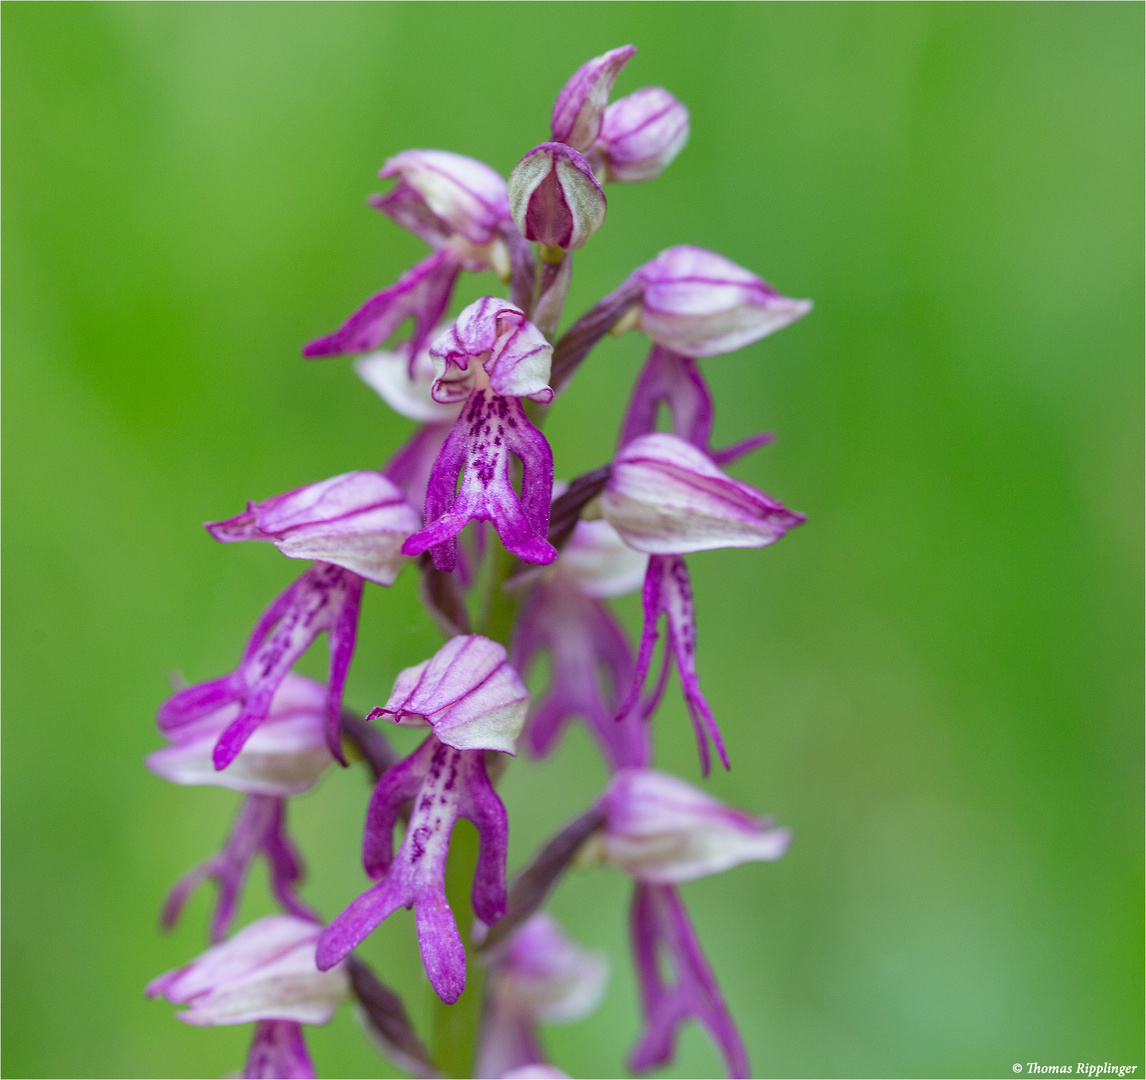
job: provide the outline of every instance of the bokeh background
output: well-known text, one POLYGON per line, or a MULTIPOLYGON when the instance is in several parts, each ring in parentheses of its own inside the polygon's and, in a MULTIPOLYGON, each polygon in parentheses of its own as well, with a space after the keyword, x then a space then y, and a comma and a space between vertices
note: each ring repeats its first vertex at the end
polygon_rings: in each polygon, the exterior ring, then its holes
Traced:
MULTIPOLYGON (((303 362, 298 351, 423 254, 419 243, 363 204, 386 157, 408 146, 442 147, 483 158, 504 173, 546 132, 553 95, 582 60, 628 40, 641 47, 616 89, 665 84, 693 110, 692 144, 655 184, 610 188, 608 224, 580 256, 568 311, 574 315, 667 245, 686 241, 722 251, 817 308, 804 323, 704 368, 717 394, 720 441, 770 427, 781 439, 735 471, 810 515, 808 525, 768 551, 718 551, 690 559, 699 603, 701 675, 731 749, 734 770, 709 782, 716 794, 793 827, 790 855, 686 886, 683 891, 761 1076, 1010 1076, 1013 1062, 1143 1064, 1142 651, 1143 7, 1139 4, 978 5, 534 4, 5 4, 2 9, 4 125, 4 1076, 218 1076, 241 1065, 249 1029, 191 1030, 141 994, 146 980, 201 950, 209 895, 197 896, 177 934, 160 936, 154 918, 166 887, 219 843, 237 801, 228 791, 170 787, 141 769, 170 670, 196 681, 232 669, 255 615, 300 569, 266 546, 218 547, 198 525, 281 490, 382 461, 410 431, 340 361, 303 362)), ((624 935, 626 883, 601 870, 568 879, 551 907, 577 939, 612 953, 616 969, 605 1006, 584 1024, 549 1031, 553 1058, 576 1077, 616 1076, 639 1024, 624 935)), ((550 419, 560 475, 569 477, 606 457, 644 347, 634 335, 603 344, 550 419)), ((293 812, 313 872, 307 895, 332 915, 364 886, 355 856, 368 786, 358 771, 332 775, 293 812)), ((547 767, 515 762, 504 782, 515 865, 598 792, 605 774, 587 737, 576 731, 547 767)), ((363 710, 383 700, 397 671, 438 647, 407 574, 392 591, 370 590, 347 702, 363 710)), ((429 995, 405 911, 372 937, 366 953, 425 1021, 429 995)), ((390 1076, 344 1013, 311 1041, 322 1076, 390 1076)), ((696 750, 676 694, 656 722, 659 764, 696 780, 696 750)), ((669 1076, 719 1076, 719 1060, 700 1029, 689 1027, 669 1076)), ((269 910, 259 869, 243 917, 269 910)), ((471 277, 456 306, 496 286, 471 277)), ((322 643, 303 666, 322 671, 322 643)))

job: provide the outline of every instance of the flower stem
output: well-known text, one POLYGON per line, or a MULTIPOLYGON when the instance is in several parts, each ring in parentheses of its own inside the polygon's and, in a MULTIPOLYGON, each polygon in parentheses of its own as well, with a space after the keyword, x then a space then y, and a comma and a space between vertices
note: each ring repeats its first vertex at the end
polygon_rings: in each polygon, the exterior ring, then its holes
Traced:
MULTIPOLYGON (((432 1025, 432 1056, 447 1077, 464 1078, 474 1076, 483 1005, 485 969, 469 949, 465 989, 455 1004, 447 1005, 434 994, 432 1025)), ((450 843, 445 882, 447 900, 455 916, 463 942, 470 942, 474 917, 470 895, 479 852, 479 835, 468 821, 460 820, 455 827, 450 843)), ((478 621, 477 632, 508 646, 519 600, 515 594, 505 592, 503 586, 516 568, 517 559, 495 540, 491 554, 486 593, 478 621)))
POLYGON ((518 594, 504 590, 504 584, 512 575, 517 565, 517 558, 498 543, 491 555, 491 564, 486 595, 478 620, 479 633, 508 647, 512 636, 513 623, 519 602, 518 594))
MULTIPOLYGON (((432 1056, 448 1078, 466 1078, 474 1075, 483 1001, 485 970, 469 949, 470 955, 467 965, 465 989, 457 1002, 448 1006, 434 994, 432 1025, 432 1056)), ((451 840, 446 871, 446 896, 457 921, 463 941, 469 941, 474 919, 470 894, 478 857, 479 841, 477 831, 468 821, 462 820, 456 824, 451 840)))

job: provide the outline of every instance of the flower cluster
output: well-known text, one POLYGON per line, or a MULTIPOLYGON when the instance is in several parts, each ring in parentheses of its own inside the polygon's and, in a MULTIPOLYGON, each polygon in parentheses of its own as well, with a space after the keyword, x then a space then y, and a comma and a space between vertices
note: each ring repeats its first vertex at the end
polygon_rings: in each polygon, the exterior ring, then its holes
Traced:
POLYGON ((607 962, 570 941, 542 907, 569 867, 604 867, 631 879, 630 937, 644 1023, 629 1064, 640 1072, 670 1061, 680 1024, 693 1018, 709 1031, 732 1076, 748 1076, 746 1050, 684 906, 679 885, 748 862, 782 857, 790 835, 770 820, 728 807, 687 782, 653 768, 652 725, 675 664, 706 776, 713 747, 726 768, 731 757, 699 679, 695 606, 686 557, 716 548, 769 546, 805 520, 774 497, 726 474, 724 466, 772 439, 759 433, 723 449, 712 447, 714 405, 699 362, 740 349, 800 319, 812 305, 783 296, 755 274, 704 248, 677 245, 647 262, 558 335, 576 253, 606 221, 608 184, 644 182, 658 176, 688 143, 689 111, 665 89, 652 86, 610 102, 614 82, 637 50, 626 45, 588 61, 563 86, 552 110, 551 139, 526 152, 507 179, 480 161, 439 150, 407 150, 389 159, 380 173, 395 185, 370 204, 430 245, 432 253, 366 302, 339 327, 303 348, 305 357, 353 356, 356 374, 417 429, 383 467, 342 474, 255 503, 206 529, 217 542, 263 541, 310 565, 260 616, 234 672, 177 691, 158 711, 158 727, 169 743, 146 760, 152 772, 175 783, 219 785, 243 794, 236 822, 221 850, 188 872, 170 891, 161 920, 170 927, 200 883, 217 885, 209 949, 190 964, 153 980, 146 992, 187 1007, 178 1017, 194 1025, 255 1023, 245 1077, 313 1077, 302 1025, 327 1023, 342 1000, 353 999, 368 1034, 396 1064, 416 1075, 562 1076, 548 1061, 538 1025, 576 1021, 597 1006, 609 979, 607 962), (362 865, 373 884, 329 922, 300 896, 304 867, 286 828, 288 800, 307 793, 334 763, 366 762, 374 783, 362 836, 362 865), (544 759, 574 720, 588 725, 612 777, 600 797, 508 880, 508 816, 496 783, 519 746, 544 759), (613 459, 567 483, 555 482, 553 453, 542 429, 548 412, 602 338, 632 330, 652 343, 628 403, 613 459), (399 673, 388 699, 363 717, 342 704, 365 584, 390 587, 408 563, 419 576, 422 601, 447 640, 433 656, 399 673), (469 1010, 477 1037, 466 1045, 466 1023, 446 1024, 429 1048, 416 1033, 399 995, 377 978, 354 951, 393 911, 412 908, 421 956, 440 1009, 469 1010), (261 854, 280 913, 232 933, 248 872, 261 854), (489 271, 508 286, 509 298, 488 295, 448 316, 459 275, 489 271), (641 589, 645 624, 635 647, 607 601, 641 589), (325 631, 331 660, 325 685, 296 674, 294 665, 325 631), (457 819, 472 821, 480 844, 474 860, 448 858, 457 819), (379 730, 390 725, 423 728, 425 739, 403 759, 379 730), (548 683, 532 698, 527 686, 542 655, 548 658, 548 683), (468 964, 476 961, 484 976, 466 996, 468 964), (666 631, 657 673, 651 678, 663 618, 666 631))

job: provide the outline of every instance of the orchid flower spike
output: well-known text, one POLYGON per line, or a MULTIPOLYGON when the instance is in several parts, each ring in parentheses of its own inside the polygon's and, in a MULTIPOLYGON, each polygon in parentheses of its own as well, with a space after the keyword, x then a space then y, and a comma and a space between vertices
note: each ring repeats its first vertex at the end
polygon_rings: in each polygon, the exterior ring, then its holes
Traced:
POLYGON ((547 1062, 537 1029, 538 1023, 573 1023, 592 1013, 599 1004, 608 983, 609 966, 606 956, 583 949, 568 939, 553 918, 541 912, 530 919, 497 953, 489 970, 487 1005, 483 1020, 476 1075, 491 1077, 523 1074, 514 1070, 547 1062))
POLYGON ((613 49, 586 62, 571 76, 557 96, 552 113, 551 128, 554 140, 564 143, 583 153, 593 145, 599 134, 606 105, 616 78, 637 50, 632 44, 613 49))
POLYGON ((445 312, 460 270, 492 270, 508 280, 509 257, 505 242, 499 236, 511 227, 506 188, 501 176, 480 161, 444 151, 410 150, 390 158, 380 175, 398 177, 398 183, 390 193, 371 199, 372 205, 427 242, 435 251, 387 288, 374 295, 336 331, 307 345, 302 353, 308 357, 367 352, 380 346, 409 317, 416 324, 411 346, 416 354, 445 312))
POLYGON ((315 967, 314 948, 322 926, 310 920, 280 915, 257 920, 228 940, 209 949, 191 963, 154 979, 145 990, 148 997, 164 997, 174 1004, 188 1006, 176 1017, 195 1026, 233 1025, 253 1022, 257 1024, 243 1077, 311 1078, 316 1075, 299 1025, 326 1025, 350 990, 347 975, 342 964, 322 973, 315 967))
POLYGON ((780 294, 759 277, 725 257, 699 247, 683 245, 669 248, 633 273, 644 288, 636 325, 657 343, 691 358, 714 356, 742 348, 797 321, 812 309, 812 301, 790 299, 780 294))
POLYGON ((337 760, 344 761, 340 740, 342 690, 354 650, 363 578, 339 566, 318 562, 287 588, 263 613, 251 634, 239 668, 227 676, 186 688, 168 699, 159 709, 157 720, 161 730, 168 735, 236 702, 242 709, 221 734, 214 746, 213 761, 216 770, 224 770, 234 761, 250 737, 268 717, 274 695, 296 661, 304 654, 319 633, 328 632, 330 659, 326 701, 325 732, 328 749, 337 760))
POLYGON ((271 542, 289 558, 318 560, 338 566, 379 585, 392 586, 405 561, 400 549, 404 540, 420 526, 419 516, 400 487, 379 472, 360 471, 347 473, 258 502, 249 502, 247 511, 224 521, 207 523, 206 528, 216 540, 225 543, 252 540, 271 542))
POLYGON ((791 840, 788 830, 775 826, 771 818, 753 816, 728 806, 675 776, 647 768, 625 768, 616 774, 598 803, 608 820, 596 840, 596 854, 601 861, 641 882, 652 884, 677 884, 718 873, 747 861, 775 861, 787 851, 791 840))
POLYGON ((506 913, 505 871, 508 831, 505 809, 489 781, 484 763, 487 749, 512 753, 527 710, 528 692, 506 660, 505 649, 480 635, 454 637, 431 659, 400 674, 388 703, 367 718, 387 717, 398 723, 431 726, 433 733, 413 754, 381 776, 369 804, 363 846, 364 867, 379 883, 356 900, 330 924, 319 943, 316 960, 323 969, 339 962, 397 908, 414 906, 419 943, 430 982, 444 1002, 455 1002, 465 986, 465 950, 445 892, 444 875, 451 833, 458 817, 465 817, 475 824, 482 843, 472 891, 473 911, 489 925, 506 913), (392 835, 401 807, 413 799, 413 808, 399 852, 394 857, 392 835))
POLYGON ((580 153, 561 142, 546 142, 532 149, 519 161, 510 175, 508 184, 510 205, 514 221, 522 236, 547 248, 571 251, 581 248, 603 224, 607 207, 605 194, 590 165, 580 153))
MULTIPOLYGON (((604 516, 628 545, 651 555, 643 589, 645 620, 634 681, 620 711, 623 716, 635 705, 651 665, 660 614, 667 615, 671 650, 680 672, 687 705, 698 740, 704 774, 710 768, 706 737, 711 737, 726 769, 729 763, 715 719, 701 691, 695 665, 696 625, 690 580, 682 554, 724 547, 761 547, 773 543, 806 519, 766 494, 723 473, 705 453, 674 435, 655 433, 637 439, 623 447, 616 458, 600 504, 604 516)), ((652 701, 658 701, 668 674, 669 650, 652 701)))
POLYGON ((456 564, 457 536, 470 520, 492 521, 506 549, 529 562, 547 564, 557 556, 547 537, 553 477, 552 452, 542 433, 528 420, 519 399, 526 396, 545 403, 553 398, 547 383, 552 348, 518 308, 502 300, 486 297, 463 310, 453 328, 435 342, 431 350, 437 376, 432 392, 435 400, 467 402, 434 463, 427 487, 424 528, 406 541, 401 550, 411 556, 430 549, 436 568, 451 572, 456 564), (521 495, 514 489, 510 473, 511 454, 522 463, 521 495))

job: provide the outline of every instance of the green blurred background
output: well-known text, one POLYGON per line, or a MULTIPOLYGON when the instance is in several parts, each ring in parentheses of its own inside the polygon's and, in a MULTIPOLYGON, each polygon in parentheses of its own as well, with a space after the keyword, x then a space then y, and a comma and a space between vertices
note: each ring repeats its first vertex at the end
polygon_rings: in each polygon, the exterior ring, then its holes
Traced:
MULTIPOLYGON (((686 241, 719 250, 817 307, 805 323, 704 367, 717 396, 720 441, 771 427, 781 440, 735 470, 809 515, 809 524, 771 550, 694 556, 702 678, 730 746, 734 770, 710 781, 717 795, 791 825, 797 842, 779 864, 745 866, 682 890, 761 1076, 1010 1076, 1013 1062, 1143 1064, 1142 653, 1142 5, 3 4, 4 194, 4 1076, 217 1076, 241 1065, 249 1029, 191 1030, 141 994, 145 981, 202 949, 208 889, 169 938, 154 927, 164 889, 220 842, 237 800, 228 791, 167 786, 141 768, 171 669, 198 681, 232 669, 255 615, 301 569, 266 546, 218 547, 198 523, 236 513, 246 500, 382 461, 410 431, 338 361, 302 362, 298 353, 425 250, 363 203, 386 156, 415 145, 478 155, 504 173, 546 132, 553 95, 582 60, 628 40, 641 48, 616 91, 665 84, 693 110, 692 144, 655 184, 611 188, 608 224, 579 258, 568 311, 574 315, 665 246, 686 241)), ((616 1076, 639 1023, 624 937, 625 882, 601 870, 568 879, 551 907, 575 937, 615 957, 607 1004, 580 1026, 550 1030, 552 1056, 575 1077, 616 1076)), ((597 466, 608 451, 644 347, 635 335, 603 344, 550 420, 560 476, 597 466)), ((313 869, 307 895, 331 916, 365 885, 356 857, 367 786, 359 771, 331 775, 292 817, 313 869)), ((605 773, 580 730, 546 768, 516 762, 504 782, 515 864, 598 792, 605 773)), ((392 591, 370 590, 347 701, 363 710, 383 700, 397 671, 438 647, 407 574, 392 591)), ((372 937, 365 951, 425 1020, 429 997, 405 911, 372 937)), ((310 1040, 323 1076, 395 1075, 366 1048, 347 1010, 310 1040)), ((675 693, 657 720, 658 763, 695 781, 696 749, 675 693)), ((668 1076, 719 1075, 717 1054, 693 1025, 668 1076)), ((270 910, 257 869, 243 917, 270 910)), ((470 277, 456 306, 496 286, 470 277)), ((322 644, 303 666, 322 671, 322 644)))

